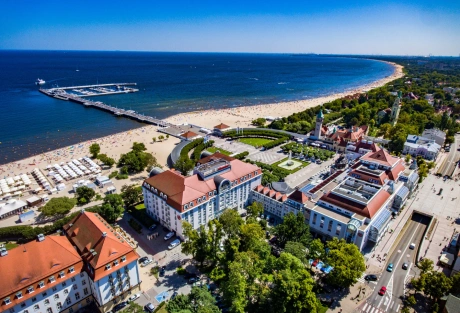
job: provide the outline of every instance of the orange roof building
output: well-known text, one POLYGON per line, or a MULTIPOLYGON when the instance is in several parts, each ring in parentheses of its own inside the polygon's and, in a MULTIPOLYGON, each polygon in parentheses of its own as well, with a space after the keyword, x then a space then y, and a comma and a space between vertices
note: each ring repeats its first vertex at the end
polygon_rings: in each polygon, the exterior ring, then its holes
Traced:
POLYGON ((83 270, 84 264, 79 254, 65 236, 47 236, 39 235, 38 239, 22 245, 8 251, 2 251, 0 259, 0 275, 1 279, 0 288, 0 312, 57 312, 74 310, 92 301, 90 282, 88 276, 83 270))
POLYGON ((68 239, 82 258, 85 264, 85 269, 94 285, 93 297, 100 310, 104 312, 110 310, 114 304, 127 298, 131 292, 140 290, 140 282, 137 261, 139 257, 132 246, 97 213, 85 212, 84 210, 70 222, 63 227, 65 233, 68 239))
POLYGON ((196 133, 191 131, 188 131, 180 135, 180 137, 186 140, 191 140, 201 137, 201 136, 196 133))
POLYGON ((262 170, 256 166, 219 153, 216 153, 198 161, 192 175, 187 177, 173 170, 163 172, 146 179, 143 184, 144 202, 149 215, 171 230, 175 231, 178 236, 182 238, 182 221, 184 220, 192 224, 195 229, 221 214, 225 209, 230 208, 241 210, 247 205, 250 191, 261 183, 262 170))
POLYGON ((215 126, 214 125, 214 129, 222 131, 230 128, 231 127, 223 123, 221 123, 219 124, 215 126))

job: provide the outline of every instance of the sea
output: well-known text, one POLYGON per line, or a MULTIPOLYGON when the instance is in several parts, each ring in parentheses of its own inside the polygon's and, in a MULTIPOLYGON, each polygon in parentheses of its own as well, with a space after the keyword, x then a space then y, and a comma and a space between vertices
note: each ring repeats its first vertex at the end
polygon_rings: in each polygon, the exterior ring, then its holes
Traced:
POLYGON ((43 88, 109 83, 136 82, 139 93, 101 96, 92 98, 117 107, 132 110, 158 118, 164 118, 178 113, 217 108, 254 105, 319 97, 353 89, 393 74, 393 68, 387 63, 360 58, 293 54, 204 53, 133 52, 111 51, 24 51, 2 50, 0 56, 0 165, 80 142, 144 126, 138 122, 112 115, 94 108, 88 108, 76 103, 50 98, 39 92, 35 82, 38 78, 47 81, 43 88))

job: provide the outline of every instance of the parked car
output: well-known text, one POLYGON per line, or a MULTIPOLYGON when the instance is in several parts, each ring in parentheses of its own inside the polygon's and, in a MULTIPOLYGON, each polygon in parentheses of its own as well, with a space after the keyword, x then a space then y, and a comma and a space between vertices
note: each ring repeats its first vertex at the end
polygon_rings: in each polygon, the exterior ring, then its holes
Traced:
POLYGON ((387 268, 387 271, 392 272, 393 270, 393 263, 390 263, 387 268))
POLYGON ((166 234, 164 238, 165 241, 168 240, 174 236, 174 232, 170 232, 166 234))
POLYGON ((411 243, 409 247, 409 249, 410 249, 414 250, 415 248, 415 243, 411 243))
POLYGON ((180 240, 178 239, 176 239, 168 245, 168 249, 170 250, 174 248, 180 244, 180 240))
POLYGON ((377 281, 378 279, 376 275, 370 274, 371 275, 367 275, 363 278, 367 281, 377 281))
POLYGON ((198 281, 198 278, 193 277, 189 279, 188 282, 190 284, 192 284, 198 281))
POLYGON ((142 263, 148 259, 148 257, 146 256, 142 257, 137 261, 140 263, 142 263))
POLYGON ((149 303, 145 305, 144 308, 147 312, 152 313, 154 312, 155 308, 153 304, 151 303, 149 303))
POLYGON ((175 291, 171 296, 170 299, 174 299, 178 294, 179 293, 175 291))
POLYGON ((378 294, 383 296, 386 292, 386 287, 384 286, 382 286, 378 293, 378 294))
POLYGON ((153 261, 153 260, 149 258, 150 259, 148 259, 141 263, 141 266, 144 267, 152 263, 153 261))
POLYGON ((160 268, 159 274, 162 278, 165 274, 165 271, 166 267, 164 266, 160 268))
POLYGON ((115 306, 114 307, 112 311, 115 312, 117 312, 121 310, 125 307, 127 306, 127 302, 122 302, 120 303, 115 306))
POLYGON ((157 226, 158 225, 154 224, 150 226, 149 229, 150 230, 154 230, 157 226))
POLYGON ((408 268, 408 264, 407 263, 403 263, 402 268, 402 269, 407 270, 408 268))
POLYGON ((136 294, 135 294, 131 296, 128 298, 128 302, 130 302, 134 301, 140 297, 140 294, 138 293, 136 294))

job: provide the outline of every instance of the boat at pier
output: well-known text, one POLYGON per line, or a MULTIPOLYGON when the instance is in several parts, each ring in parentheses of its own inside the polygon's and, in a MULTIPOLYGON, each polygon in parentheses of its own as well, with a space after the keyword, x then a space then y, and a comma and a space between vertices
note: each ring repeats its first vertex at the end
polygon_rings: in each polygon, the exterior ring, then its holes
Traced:
POLYGON ((39 78, 36 79, 38 80, 34 83, 37 85, 42 85, 46 83, 45 81, 39 78))

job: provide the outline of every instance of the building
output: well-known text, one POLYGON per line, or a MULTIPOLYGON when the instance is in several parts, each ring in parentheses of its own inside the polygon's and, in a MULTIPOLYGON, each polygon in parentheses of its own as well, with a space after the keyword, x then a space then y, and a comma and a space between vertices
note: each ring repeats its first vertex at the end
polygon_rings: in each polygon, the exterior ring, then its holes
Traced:
POLYGON ((362 139, 356 142, 352 141, 348 141, 347 143, 346 150, 345 152, 348 160, 354 160, 359 158, 369 152, 376 152, 382 149, 374 142, 370 140, 362 139))
POLYGON ((445 301, 444 307, 442 311, 442 313, 455 313, 459 311, 460 303, 460 298, 455 296, 451 294, 449 294, 449 295, 441 299, 441 303, 445 301))
POLYGON ((408 197, 401 190, 409 189, 398 178, 405 169, 403 160, 390 155, 385 150, 381 149, 375 152, 368 152, 355 163, 349 172, 338 171, 312 188, 305 191, 310 200, 306 202, 304 211, 305 219, 313 232, 320 236, 328 238, 334 237, 341 238, 354 243, 362 250, 368 244, 372 245, 378 242, 386 231, 394 210, 393 205, 395 198, 400 195, 400 206, 404 204, 408 197))
POLYGON ((180 137, 183 140, 192 141, 196 139, 203 137, 196 133, 191 131, 187 131, 187 132, 181 134, 180 137))
POLYGON ((425 129, 422 134, 421 137, 429 139, 434 140, 438 145, 443 146, 446 139, 446 133, 438 129, 434 128, 432 129, 425 129))
POLYGON ((402 151, 403 154, 409 154, 415 157, 420 156, 426 159, 431 160, 435 160, 441 148, 441 146, 435 142, 435 140, 417 136, 418 135, 408 135, 402 151))
POLYGON ((22 313, 43 312, 49 313, 58 312, 72 313, 93 301, 90 280, 84 269, 84 262, 76 250, 65 236, 47 236, 39 235, 37 240, 22 245, 8 251, 2 251, 0 259, 0 297, 1 301, 0 312, 18 312, 22 313))
POLYGON ((313 135, 314 136, 309 136, 313 139, 315 139, 317 140, 321 138, 322 137, 323 127, 322 125, 324 120, 324 116, 321 108, 316 117, 316 121, 315 128, 313 135))
POLYGON ((27 203, 21 200, 12 199, 5 203, 0 203, 0 219, 3 219, 12 216, 18 215, 23 212, 24 209, 27 208, 27 203))
POLYGON ((393 105, 391 112, 390 120, 393 126, 396 125, 399 115, 401 107, 401 100, 402 96, 401 92, 398 92, 398 95, 393 105))
POLYGON ((215 126, 214 125, 213 132, 220 136, 226 131, 230 129, 230 126, 229 126, 225 124, 221 123, 219 124, 215 126))
POLYGON ((143 186, 144 201, 148 214, 162 225, 175 232, 180 238, 184 239, 182 232, 182 221, 187 221, 196 229, 201 225, 205 225, 208 221, 217 217, 226 209, 234 209, 241 211, 249 202, 249 195, 252 189, 261 184, 262 170, 256 166, 219 153, 200 159, 193 171, 193 175, 187 177, 174 170, 165 171, 152 176, 144 181, 143 186))
POLYGON ((101 216, 96 213, 85 212, 84 210, 73 219, 73 220, 63 227, 65 233, 72 246, 72 251, 77 251, 84 263, 83 269, 88 279, 88 287, 96 304, 101 312, 106 312, 110 310, 118 303, 127 299, 131 293, 140 292, 140 284, 139 271, 137 263, 139 256, 134 250, 101 216))

